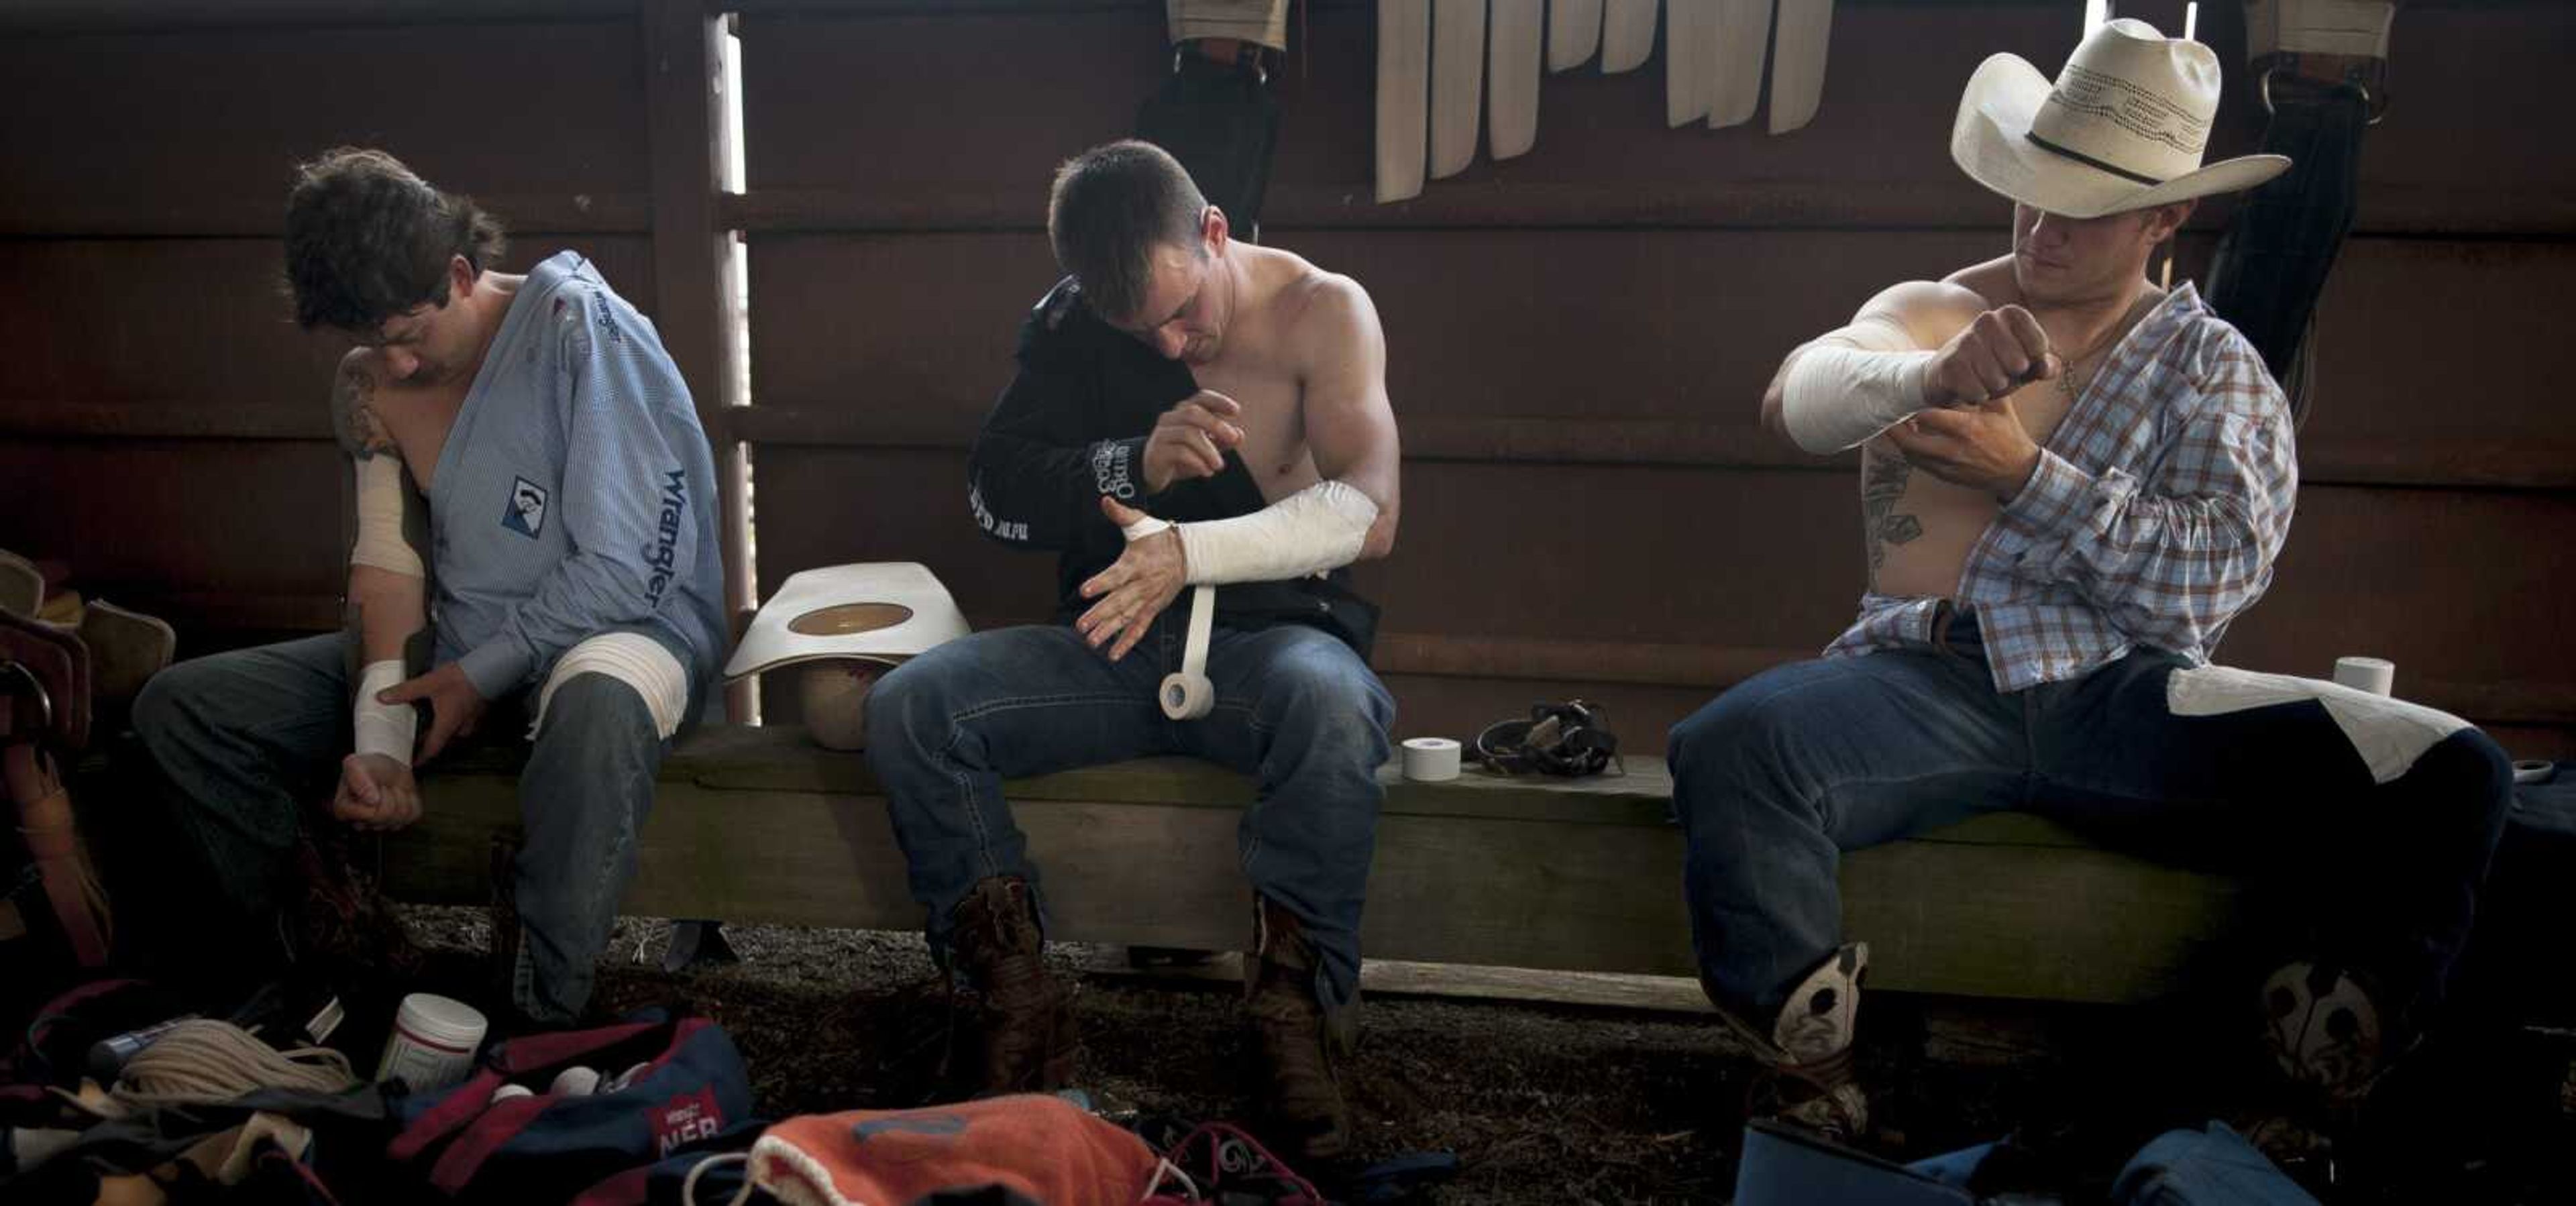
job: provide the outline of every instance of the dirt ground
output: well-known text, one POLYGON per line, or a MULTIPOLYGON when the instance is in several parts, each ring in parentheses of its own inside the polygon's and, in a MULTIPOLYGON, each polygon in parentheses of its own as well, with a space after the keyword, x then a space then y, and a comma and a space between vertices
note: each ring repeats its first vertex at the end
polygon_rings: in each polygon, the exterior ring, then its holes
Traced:
MULTIPOLYGON (((1462 1171, 1429 1200, 1444 1203, 1721 1203, 1731 1195, 1748 1061, 1713 1015, 1377 994, 1364 1003, 1359 1053, 1346 1082, 1359 1120, 1360 1154, 1345 1170, 1316 1170, 1319 1180, 1407 1152, 1454 1152, 1462 1171)), ((928 955, 918 935, 758 926, 726 927, 740 963, 661 971, 669 922, 622 919, 600 974, 599 1007, 611 1011, 664 1002, 704 1012, 726 1027, 744 1053, 766 1116, 914 1105, 935 1098, 945 1015, 928 955)), ((2148 1087, 2138 1070, 2226 1064, 2192 1031, 2136 1009, 2018 1007, 1881 993, 1866 999, 1862 1060, 1882 1153, 1911 1159, 2098 1112, 2152 1118, 2175 1095, 2243 1109, 2252 1091, 2189 1074, 2148 1087)), ((1083 973, 1078 1004, 1087 1046, 1076 1081, 1108 1115, 1240 1119, 1239 989, 1204 979, 1083 973)), ((2348 1188, 2340 1200, 2566 1201, 2506 1178, 2492 1157, 2447 1164, 2436 1197, 2348 1188)), ((486 935, 479 910, 407 909, 413 931, 431 948, 480 949, 486 935)), ((1065 970, 1119 963, 1117 951, 1060 946, 1049 953, 1065 970)))

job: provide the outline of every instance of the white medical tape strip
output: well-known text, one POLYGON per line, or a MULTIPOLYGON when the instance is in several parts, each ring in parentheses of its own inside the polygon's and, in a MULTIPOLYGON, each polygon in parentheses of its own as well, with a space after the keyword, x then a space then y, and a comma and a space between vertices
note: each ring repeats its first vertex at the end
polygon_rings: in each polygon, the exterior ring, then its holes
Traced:
POLYGON ((688 692, 688 673, 663 644, 637 632, 614 632, 588 638, 567 651, 555 664, 541 690, 527 736, 533 741, 541 727, 545 713, 556 690, 575 676, 585 673, 605 674, 631 686, 645 702, 660 739, 670 739, 685 716, 688 692))
POLYGON ((354 750, 360 754, 380 754, 409 767, 417 734, 418 715, 411 703, 391 705, 378 702, 378 693, 404 682, 404 663, 396 658, 370 663, 363 668, 353 708, 354 750))
MULTIPOLYGON (((1169 719, 1194 721, 1211 713, 1215 700, 1214 687, 1204 672, 1214 615, 1214 586, 1202 584, 1194 589, 1181 671, 1166 675, 1157 691, 1158 703, 1169 719)), ((1130 544, 1178 526, 1157 517, 1144 516, 1122 528, 1122 534, 1130 544)))
POLYGON ((2376 783, 2386 784, 2405 774, 2427 749, 2471 725, 2465 720, 2436 710, 2325 681, 2210 666, 2173 672, 2168 679, 2168 708, 2175 716, 2212 716, 2303 700, 2316 700, 2328 713, 2369 768, 2376 783))
POLYGON ((352 565, 364 565, 411 577, 425 577, 422 560, 403 535, 404 491, 401 463, 390 454, 379 454, 355 461, 357 533, 349 558, 352 565))
POLYGON ((1205 717, 1212 711, 1216 693, 1205 669, 1215 610, 1215 586, 1200 585, 1194 588, 1181 670, 1164 677, 1158 692, 1158 701, 1166 716, 1175 720, 1193 720, 1205 717))

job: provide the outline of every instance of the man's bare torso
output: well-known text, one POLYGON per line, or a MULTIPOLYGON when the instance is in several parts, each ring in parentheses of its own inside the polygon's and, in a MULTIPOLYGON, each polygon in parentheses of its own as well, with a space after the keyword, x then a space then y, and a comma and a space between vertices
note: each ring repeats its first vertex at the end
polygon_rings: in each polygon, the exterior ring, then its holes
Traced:
POLYGON ((1243 409, 1235 421, 1245 434, 1237 451, 1268 502, 1276 502, 1321 480, 1308 446, 1304 409, 1310 339, 1300 337, 1299 323, 1329 275, 1292 253, 1237 243, 1231 253, 1244 257, 1249 284, 1230 319, 1216 360, 1190 366, 1199 386, 1234 399, 1243 409))
MULTIPOLYGON (((1883 435, 1864 445, 1861 487, 1865 549, 1871 593, 1899 597, 1949 597, 1955 593, 1969 553, 1999 512, 1999 504, 1984 492, 1917 472, 1883 435)), ((2031 382, 2012 394, 2012 402, 2032 440, 2045 446, 2073 404, 2137 318, 2161 299, 2161 291, 2151 288, 2113 333, 2091 348, 2074 341, 2056 311, 2032 308, 2068 370, 2058 378, 2031 382)), ((1962 270, 1945 280, 1940 302, 1917 307, 1903 317, 1918 347, 1936 350, 1985 310, 2023 301, 2013 279, 2009 256, 1962 270)))

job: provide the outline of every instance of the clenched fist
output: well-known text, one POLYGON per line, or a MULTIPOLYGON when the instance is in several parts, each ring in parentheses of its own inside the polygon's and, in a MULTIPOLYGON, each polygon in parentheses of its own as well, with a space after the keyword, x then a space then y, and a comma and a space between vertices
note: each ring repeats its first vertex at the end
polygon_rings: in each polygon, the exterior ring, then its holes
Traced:
POLYGON ((2005 396, 2031 381, 2054 378, 2066 369, 2061 359, 2052 351, 2048 335, 2033 315, 2021 306, 2010 304, 1982 313, 1938 350, 1926 371, 1924 389, 1927 402, 1934 407, 1975 405, 2005 396))

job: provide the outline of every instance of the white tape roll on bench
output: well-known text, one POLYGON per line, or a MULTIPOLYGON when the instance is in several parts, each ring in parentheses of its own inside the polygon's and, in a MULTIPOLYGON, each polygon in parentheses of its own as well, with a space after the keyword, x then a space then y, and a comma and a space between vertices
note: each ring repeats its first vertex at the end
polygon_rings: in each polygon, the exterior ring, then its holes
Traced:
POLYGON ((2334 668, 2333 681, 2344 686, 2384 697, 2392 696, 2395 665, 2391 662, 2380 658, 2360 656, 2346 656, 2338 658, 2334 668))
POLYGON ((1159 703, 1166 716, 1175 720, 1193 720, 1205 717, 1211 712, 1215 701, 1215 691, 1204 671, 1213 622, 1215 586, 1201 585, 1194 588, 1181 670, 1164 677, 1158 692, 1159 703))
POLYGON ((1455 780, 1460 776, 1461 747, 1459 742, 1448 738, 1424 737, 1407 739, 1401 743, 1401 763, 1403 776, 1410 780, 1432 782, 1455 780))

